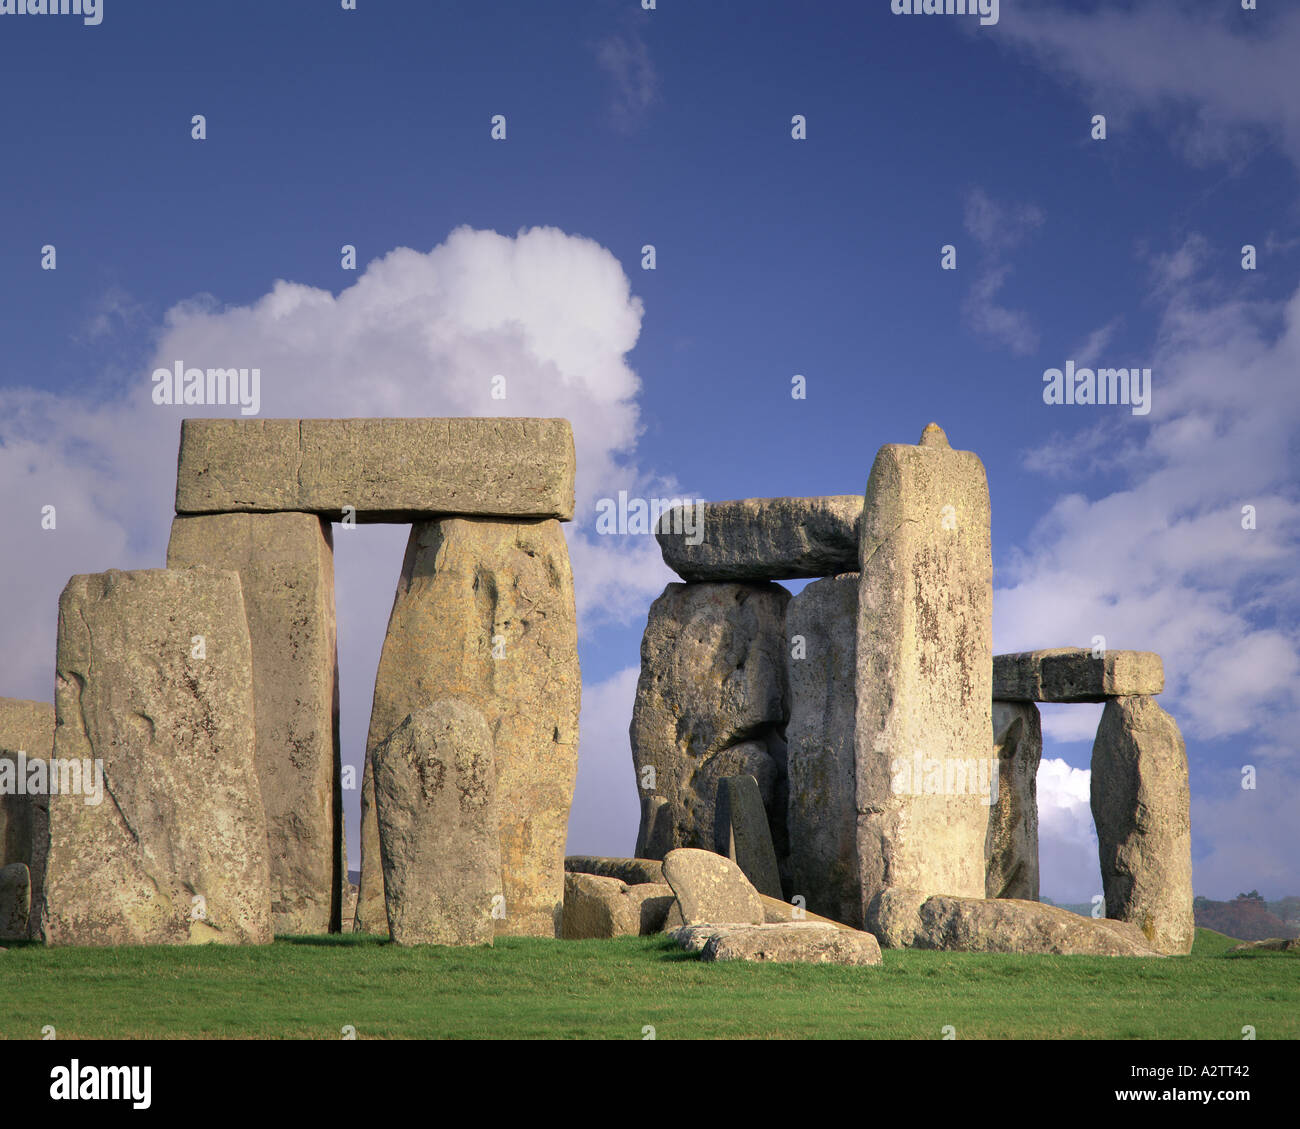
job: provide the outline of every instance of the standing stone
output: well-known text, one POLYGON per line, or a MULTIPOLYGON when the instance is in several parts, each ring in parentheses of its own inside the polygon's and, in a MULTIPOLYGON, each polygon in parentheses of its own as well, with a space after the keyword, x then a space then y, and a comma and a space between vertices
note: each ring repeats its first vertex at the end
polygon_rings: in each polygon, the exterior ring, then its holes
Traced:
POLYGON ((787 608, 787 665, 790 688, 790 716, 786 731, 789 768, 788 824, 793 894, 804 896, 808 910, 860 927, 862 916, 856 851, 855 758, 856 663, 859 574, 849 573, 815 581, 793 596, 787 608))
POLYGON ((786 753, 783 733, 788 711, 785 659, 784 612, 790 593, 776 584, 703 583, 693 584, 670 583, 651 607, 641 647, 641 667, 629 736, 641 796, 655 795, 667 801, 666 806, 644 805, 638 853, 656 857, 666 847, 713 848, 717 786, 724 776, 751 775, 758 781, 779 859, 788 855, 786 828, 786 753), (654 816, 654 828, 646 827, 647 813, 654 816))
POLYGON ((1173 718, 1147 696, 1112 699, 1105 704, 1092 752, 1091 771, 1091 806, 1096 826, 1107 917, 1137 924, 1153 947, 1164 954, 1189 954, 1194 937, 1188 770, 1184 741, 1173 718))
POLYGON ((162 944, 204 942, 269 943, 272 939, 267 830, 255 768, 252 655, 238 573, 194 568, 74 575, 62 593, 59 606, 54 759, 59 763, 60 789, 50 796, 50 845, 46 875, 48 943, 62 945, 162 944))
POLYGON ((1033 703, 995 701, 993 705, 993 749, 998 769, 996 777, 996 798, 991 806, 986 848, 986 897, 1037 901, 1039 896, 1038 820, 1036 790, 1036 777, 1042 753, 1041 713, 1033 703))
POLYGON ((673 848, 672 837, 673 833, 672 814, 666 797, 653 794, 642 794, 641 799, 641 811, 635 853, 638 858, 660 859, 673 848))
POLYGON ((31 900, 31 877, 27 864, 14 862, 0 867, 0 940, 23 940, 29 937, 29 919, 31 900))
POLYGON ((760 791, 754 776, 724 777, 719 784, 714 828, 716 852, 734 861, 759 892, 774 898, 782 898, 781 883, 776 856, 760 791))
POLYGON ((890 886, 982 899, 985 891, 985 842, 989 819, 988 798, 974 782, 989 776, 992 688, 992 576, 989 495, 984 467, 975 453, 952 450, 941 428, 930 423, 917 446, 885 445, 877 454, 867 485, 862 523, 856 707, 856 795, 861 896, 864 908, 879 891, 890 886), (923 781, 915 780, 908 765, 918 758, 926 765, 923 781))
POLYGON ((311 514, 279 513, 176 517, 166 558, 170 568, 202 565, 239 572, 253 653, 257 773, 268 824, 274 930, 278 935, 338 932, 347 867, 343 848, 332 526, 311 514))
POLYGON ((29 936, 37 941, 43 938, 45 871, 49 840, 47 780, 55 726, 55 709, 50 703, 0 698, 0 864, 21 863, 29 869, 29 936))
POLYGON ((408 716, 388 738, 378 744, 372 753, 374 795, 382 858, 387 918, 391 937, 397 944, 492 945, 495 929, 492 909, 501 902, 501 868, 495 769, 491 734, 480 711, 462 702, 443 699, 408 716))
POLYGON ((557 521, 503 522, 480 519, 446 518, 413 525, 376 679, 362 791, 362 869, 357 915, 357 931, 380 932, 386 925, 369 753, 411 713, 438 699, 454 698, 475 706, 484 716, 494 739, 505 915, 496 922, 497 934, 558 937, 563 909, 563 862, 569 812, 576 777, 580 683, 572 576, 564 535, 557 521))
POLYGON ((762 924, 765 920, 764 907, 759 894, 734 862, 710 851, 687 848, 671 851, 664 859, 664 877, 676 896, 684 926, 705 923, 735 923, 762 924))

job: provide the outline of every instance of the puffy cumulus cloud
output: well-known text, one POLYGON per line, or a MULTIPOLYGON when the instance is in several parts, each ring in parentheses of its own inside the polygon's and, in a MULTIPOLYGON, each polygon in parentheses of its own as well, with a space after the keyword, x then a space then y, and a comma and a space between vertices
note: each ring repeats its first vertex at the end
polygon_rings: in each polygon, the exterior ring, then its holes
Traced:
MULTIPOLYGON (((572 421, 577 455, 577 518, 568 528, 582 625, 629 621, 642 613, 668 577, 649 536, 595 536, 595 501, 601 496, 667 494, 636 467, 639 380, 626 359, 638 340, 643 309, 616 257, 593 241, 552 228, 533 228, 511 236, 459 227, 428 253, 401 247, 370 263, 340 294, 283 280, 248 305, 225 306, 207 294, 177 302, 167 313, 148 362, 124 382, 105 381, 95 399, 36 389, 0 389, 0 521, 5 529, 4 564, 11 597, 0 654, 0 685, 5 695, 47 699, 52 696, 57 597, 74 572, 163 566, 172 510, 179 422, 185 415, 238 415, 238 408, 154 405, 150 375, 158 367, 258 367, 261 371, 261 417, 436 416, 562 416, 572 421), (41 530, 41 505, 56 506, 56 529, 41 530), (504 376, 505 399, 493 399, 493 377, 504 376)), ((347 531, 335 527, 345 761, 360 764, 373 677, 401 561, 405 530, 370 526, 347 531)), ((95 325, 96 334, 111 332, 110 319, 95 325)))
POLYGON ((1296 96, 1294 62, 1300 51, 1300 11, 1292 5, 1260 6, 1260 11, 1243 15, 1238 4, 1201 3, 1169 4, 1156 0, 1140 0, 1136 3, 1104 4, 1086 11, 1055 4, 1007 5, 999 25, 999 40, 1027 53, 1047 71, 1077 85, 1110 115, 1144 113, 1166 127, 1170 138, 1188 160, 1198 165, 1240 159, 1266 139, 1279 143, 1292 161, 1300 165, 1300 100, 1296 96))
POLYGON ((640 815, 636 779, 631 756, 629 730, 639 670, 634 666, 619 671, 600 683, 585 687, 580 725, 579 767, 566 850, 567 854, 590 854, 623 857, 633 854, 640 815))
POLYGON ((1043 757, 1036 777, 1039 814, 1040 891, 1055 902, 1087 903, 1102 890, 1096 834, 1090 808, 1090 771, 1072 767, 1064 759, 1043 757))
MULTIPOLYGON (((1300 792, 1292 738, 1300 722, 1300 585, 1293 566, 1300 546, 1300 494, 1296 487, 1300 401, 1293 388, 1300 363, 1300 289, 1283 303, 1249 302, 1196 281, 1198 238, 1151 263, 1164 288, 1164 305, 1151 355, 1153 410, 1144 422, 1121 409, 1096 408, 1097 421, 1076 438, 1058 435, 1027 457, 1028 465, 1085 478, 1103 464, 1123 482, 1120 488, 1095 499, 1075 492, 1060 497, 1002 569, 994 602, 997 649, 1002 652, 1058 645, 1089 645, 1100 634, 1108 647, 1156 650, 1165 662, 1166 692, 1161 701, 1187 735, 1193 770, 1240 754, 1276 765, 1273 786, 1293 807, 1300 792), (1244 506, 1254 506, 1255 529, 1244 528, 1244 506)), ((1281 867, 1297 878, 1286 806, 1257 806, 1252 846, 1261 873, 1281 867)), ((1197 843, 1220 861, 1245 856, 1212 838, 1227 816, 1202 826, 1192 821, 1197 843)), ((1057 740, 1082 739, 1083 717, 1047 727, 1057 740)))

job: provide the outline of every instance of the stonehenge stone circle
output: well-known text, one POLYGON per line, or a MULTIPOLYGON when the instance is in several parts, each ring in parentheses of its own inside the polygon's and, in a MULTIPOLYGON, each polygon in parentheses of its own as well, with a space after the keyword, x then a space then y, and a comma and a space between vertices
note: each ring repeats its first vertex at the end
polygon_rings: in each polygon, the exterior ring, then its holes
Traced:
POLYGON ((994 695, 995 699, 1040 702, 1096 703, 1122 696, 1159 694, 1164 689, 1163 665, 1159 655, 1149 652, 1127 651, 1106 651, 1098 657, 1085 648, 1057 648, 995 656, 993 662, 994 695))
POLYGON ((24 864, 28 869, 30 938, 38 941, 43 937, 45 870, 49 842, 48 763, 52 754, 55 725, 55 711, 52 703, 0 698, 0 864, 24 864))
POLYGON ((239 572, 253 653, 257 773, 268 824, 274 930, 278 935, 338 932, 346 873, 340 773, 338 690, 332 534, 330 524, 309 513, 233 513, 175 518, 167 555, 168 568, 202 565, 239 572))
POLYGON ((555 518, 566 521, 573 519, 575 458, 571 426, 563 419, 480 418, 364 419, 185 419, 182 424, 176 499, 177 514, 288 511, 323 514, 339 521, 349 507, 358 522, 412 522, 451 514, 508 518, 555 518))
POLYGON ((779 860, 786 854, 785 806, 786 800, 784 728, 788 711, 785 663, 784 611, 790 593, 775 584, 670 583, 651 607, 641 647, 641 669, 629 733, 639 792, 664 797, 666 807, 646 806, 656 819, 653 836, 643 824, 638 837, 639 851, 656 855, 658 846, 713 849, 717 786, 722 777, 749 774, 758 782, 779 860), (659 824, 667 820, 671 834, 659 824))
POLYGON ((757 781, 750 775, 723 778, 719 783, 714 828, 714 851, 734 861, 760 893, 779 898, 782 894, 779 870, 766 813, 757 781))
POLYGON ((864 502, 859 494, 816 498, 771 498, 713 502, 688 507, 693 511, 685 520, 679 507, 666 511, 661 517, 656 534, 665 563, 686 581, 756 581, 818 577, 856 570, 858 550, 858 527, 864 502))
POLYGON ((444 697, 463 701, 482 711, 493 736, 505 904, 496 924, 498 934, 558 937, 563 905, 564 846, 576 774, 580 683, 572 576, 564 536, 556 520, 510 522, 467 518, 442 518, 413 525, 376 677, 362 794, 361 877, 356 926, 359 931, 383 932, 385 919, 370 754, 411 712, 444 697))
POLYGON ((237 572, 191 567, 178 570, 113 571, 72 577, 59 600, 54 758, 60 765, 60 786, 49 798, 50 843, 46 871, 46 940, 52 946, 207 942, 268 943, 273 938, 266 821, 256 774, 252 653, 237 572))
POLYGON ((787 641, 786 660, 790 691, 790 712, 786 732, 789 781, 788 820, 792 893, 804 896, 808 909, 860 927, 862 910, 856 855, 855 759, 856 665, 859 575, 855 572, 818 579, 793 596, 787 607, 787 641))
POLYGON ((1038 821, 1036 779, 1042 752, 1041 716, 1033 702, 1009 702, 994 700, 993 705, 993 755, 997 758, 996 799, 991 805, 986 851, 986 897, 1039 901, 1038 821))
POLYGON ((1136 924, 1152 947, 1164 954, 1189 954, 1194 938, 1188 767, 1183 739, 1173 718, 1148 696, 1112 698, 1104 707, 1092 753, 1091 806, 1096 826, 1107 917, 1136 924))
POLYGON ((974 453, 951 449, 941 428, 927 425, 917 446, 889 444, 879 450, 867 484, 861 528, 856 687, 856 798, 860 884, 863 906, 884 888, 895 887, 979 898, 985 893, 984 848, 989 818, 988 798, 973 788, 955 786, 958 769, 966 776, 990 758, 992 683, 992 571, 988 488, 983 465, 974 453), (917 755, 942 762, 946 787, 941 791, 897 787, 897 767, 917 755))
POLYGON ((495 934, 494 907, 501 904, 502 882, 497 784, 492 737, 483 715, 471 705, 450 699, 434 702, 410 715, 373 750, 371 759, 374 796, 382 860, 387 919, 392 940, 398 944, 491 945, 495 934))

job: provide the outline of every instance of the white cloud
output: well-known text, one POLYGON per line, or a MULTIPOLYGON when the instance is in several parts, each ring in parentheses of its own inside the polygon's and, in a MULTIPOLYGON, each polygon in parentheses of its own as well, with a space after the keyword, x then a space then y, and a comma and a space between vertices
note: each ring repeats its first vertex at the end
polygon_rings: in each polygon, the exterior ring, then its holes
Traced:
POLYGON ((1055 902, 1088 903, 1094 895, 1101 892, 1100 866, 1095 828, 1090 807, 1090 771, 1074 768, 1061 759, 1043 757, 1036 777, 1039 814, 1040 891, 1055 902))
POLYGON ((1035 205, 1004 206, 992 200, 983 189, 977 187, 968 192, 965 203, 964 227, 984 252, 984 263, 963 302, 962 311, 967 325, 977 333, 1003 345, 1018 355, 1026 355, 1037 350, 1039 339, 1026 312, 1011 309, 996 301, 1013 268, 1003 260, 1006 253, 1018 246, 1045 221, 1042 211, 1035 205))
POLYGON ((660 80, 646 44, 639 34, 612 34, 595 45, 596 58, 601 69, 612 81, 614 92, 609 111, 614 126, 621 132, 630 133, 644 122, 650 109, 659 100, 660 80))
POLYGON ((635 666, 623 669, 602 682, 585 688, 580 728, 579 766, 566 853, 623 856, 633 855, 640 814, 629 733, 639 669, 635 666))

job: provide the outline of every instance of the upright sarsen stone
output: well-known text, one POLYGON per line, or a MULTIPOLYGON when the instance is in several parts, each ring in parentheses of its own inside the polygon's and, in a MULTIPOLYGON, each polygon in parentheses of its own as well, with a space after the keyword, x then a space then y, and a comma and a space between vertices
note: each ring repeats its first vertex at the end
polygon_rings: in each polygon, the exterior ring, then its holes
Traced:
POLYGON ((241 513, 175 518, 166 560, 171 568, 202 565, 239 572, 252 647, 256 728, 256 768, 268 825, 274 927, 277 934, 322 933, 339 930, 346 866, 342 834, 335 598, 331 525, 315 515, 300 513, 261 514, 241 513))
POLYGON ((255 770, 252 655, 238 573, 194 568, 74 575, 62 593, 59 606, 54 757, 61 772, 80 765, 78 786, 50 795, 50 844, 46 877, 47 943, 80 945, 271 942, 272 928, 266 822, 255 770))
POLYGON ((1037 901, 1039 897, 1038 817, 1036 791, 1036 777, 1042 753, 1041 717, 1036 706, 1029 702, 1007 702, 994 700, 993 705, 993 753, 997 763, 996 797, 991 805, 986 848, 986 897, 1037 901))
POLYGON ((372 751, 373 784, 383 867, 387 917, 391 937, 397 944, 491 945, 494 937, 493 909, 502 892, 496 782, 491 735, 481 712, 463 702, 442 699, 410 715, 372 751))
POLYGON ((714 851, 734 861, 759 892, 778 899, 782 897, 781 879, 766 812, 756 779, 749 775, 721 778, 718 788, 714 830, 715 838, 714 851))
POLYGON ((1194 936, 1188 769, 1184 741, 1173 718, 1148 696, 1116 698, 1106 703, 1094 743, 1091 766, 1091 806, 1096 826, 1107 917, 1136 924, 1156 950, 1165 954, 1189 954, 1194 936))
POLYGON ((863 908, 885 887, 978 898, 985 894, 985 842, 989 819, 988 794, 969 782, 988 776, 992 722, 992 579, 989 496, 984 467, 975 453, 952 450, 941 428, 931 423, 917 446, 887 445, 878 451, 867 486, 862 520, 856 680, 856 794, 858 855, 863 908), (912 779, 904 788, 895 777, 912 757, 936 763, 943 785, 935 790, 912 779))
POLYGON ((856 660, 859 574, 848 573, 815 581, 791 598, 787 611, 787 665, 790 688, 790 716, 786 731, 790 782, 788 812, 793 893, 804 896, 808 910, 860 927, 862 919, 856 857, 855 765, 856 660))
POLYGON ((413 525, 377 674, 362 792, 362 873, 357 915, 358 930, 383 933, 386 923, 370 754, 409 714, 439 699, 456 698, 480 710, 493 734, 506 917, 497 920, 498 934, 558 936, 563 904, 563 862, 569 812, 576 777, 580 683, 572 576, 566 544, 558 521, 507 522, 448 517, 413 525))
POLYGON ((51 703, 0 698, 0 864, 24 864, 29 874, 30 938, 40 940, 43 935, 44 877, 49 838, 48 823, 48 796, 42 783, 49 778, 35 762, 48 762, 52 752, 55 724, 55 709, 51 703))
POLYGON ((717 787, 726 776, 753 775, 759 786, 779 860, 789 854, 786 833, 786 753, 783 732, 788 713, 784 618, 789 592, 776 584, 670 583, 651 607, 641 646, 641 666, 630 729, 630 742, 643 808, 638 850, 652 857, 679 846, 713 850, 717 787), (664 798, 666 805, 646 803, 647 795, 664 798), (653 816, 654 828, 643 825, 653 816))

